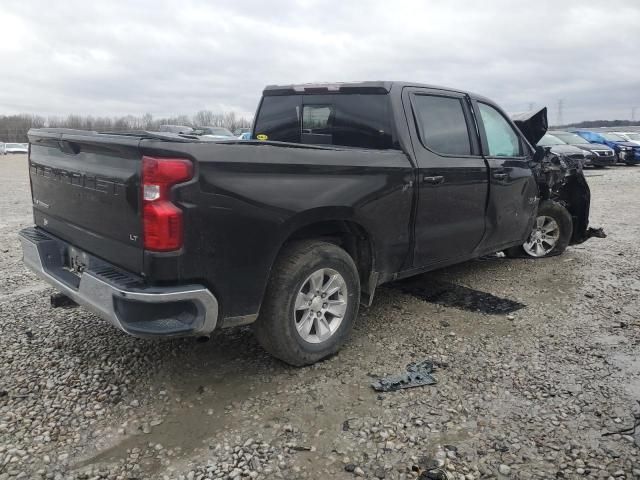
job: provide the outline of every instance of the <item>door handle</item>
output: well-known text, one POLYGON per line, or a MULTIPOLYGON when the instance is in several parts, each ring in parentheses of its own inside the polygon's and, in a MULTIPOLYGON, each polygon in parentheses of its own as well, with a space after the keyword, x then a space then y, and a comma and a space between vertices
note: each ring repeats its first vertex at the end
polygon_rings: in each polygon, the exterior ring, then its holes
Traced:
POLYGON ((445 181, 443 176, 424 176, 423 178, 423 182, 425 183, 434 185, 441 184, 445 181))
POLYGON ((506 173, 494 173, 492 177, 498 180, 504 180, 508 178, 508 174, 506 173))

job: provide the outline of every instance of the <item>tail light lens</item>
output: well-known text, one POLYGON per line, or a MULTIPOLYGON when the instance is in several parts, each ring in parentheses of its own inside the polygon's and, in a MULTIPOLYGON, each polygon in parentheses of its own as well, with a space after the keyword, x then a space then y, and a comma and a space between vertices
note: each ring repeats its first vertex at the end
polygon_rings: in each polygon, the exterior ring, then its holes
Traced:
POLYGON ((142 160, 143 220, 144 247, 146 250, 162 252, 181 249, 183 242, 183 224, 182 211, 171 202, 170 195, 170 190, 173 185, 187 181, 193 178, 193 166, 191 161, 185 159, 157 158, 144 156, 142 160))

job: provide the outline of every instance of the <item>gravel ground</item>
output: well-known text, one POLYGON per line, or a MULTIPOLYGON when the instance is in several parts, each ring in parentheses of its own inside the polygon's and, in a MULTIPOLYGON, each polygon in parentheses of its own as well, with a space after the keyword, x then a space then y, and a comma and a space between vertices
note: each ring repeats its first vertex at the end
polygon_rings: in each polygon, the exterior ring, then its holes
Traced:
POLYGON ((293 369, 271 358, 258 347, 249 329, 222 331, 204 345, 191 340, 151 341, 130 338, 82 309, 49 309, 51 289, 23 268, 16 231, 32 223, 25 156, 0 157, 0 265, 4 278, 0 288, 0 478, 99 479, 308 478, 467 479, 640 478, 640 435, 613 433, 632 426, 640 408, 639 309, 640 277, 640 167, 618 167, 588 172, 593 197, 592 224, 603 226, 610 236, 570 248, 563 256, 539 261, 494 258, 471 262, 421 277, 454 283, 526 304, 526 308, 509 315, 493 315, 427 303, 393 285, 381 288, 372 307, 362 311, 350 343, 335 357, 309 368, 293 369), (402 371, 408 363, 427 359, 435 362, 438 384, 379 395, 369 387, 375 377, 402 371))

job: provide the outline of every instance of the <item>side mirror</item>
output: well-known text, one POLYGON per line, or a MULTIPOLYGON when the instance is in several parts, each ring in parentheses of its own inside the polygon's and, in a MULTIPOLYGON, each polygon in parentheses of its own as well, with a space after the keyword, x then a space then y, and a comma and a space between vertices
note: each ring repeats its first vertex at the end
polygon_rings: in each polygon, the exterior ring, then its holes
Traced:
POLYGON ((540 164, 545 157, 550 151, 552 147, 548 147, 536 146, 535 148, 535 152, 533 156, 533 161, 540 164))

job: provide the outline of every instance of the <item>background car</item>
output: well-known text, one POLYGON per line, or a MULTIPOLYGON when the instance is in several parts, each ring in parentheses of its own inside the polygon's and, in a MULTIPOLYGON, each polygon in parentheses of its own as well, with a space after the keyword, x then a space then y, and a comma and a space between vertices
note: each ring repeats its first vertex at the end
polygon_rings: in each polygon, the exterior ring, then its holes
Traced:
POLYGON ((253 129, 246 127, 241 127, 243 128, 238 128, 233 132, 236 137, 241 138, 242 135, 246 133, 251 133, 251 130, 253 129))
POLYGON ((626 141, 634 143, 640 145, 640 132, 619 132, 615 131, 617 132, 611 132, 625 139, 626 141))
POLYGON ((574 146, 591 153, 589 154, 585 165, 590 165, 598 167, 613 165, 616 163, 616 154, 613 149, 603 144, 591 143, 581 136, 571 132, 565 131, 549 131, 548 134, 560 140, 566 144, 574 146))
POLYGON ((20 154, 20 153, 24 154, 28 153, 28 144, 20 143, 5 143, 4 146, 5 154, 11 153, 20 154))
POLYGON ((242 140, 250 140, 251 138, 251 131, 246 131, 248 132, 244 132, 239 135, 238 138, 242 140))
POLYGON ((208 138, 221 139, 236 139, 237 137, 229 130, 223 127, 203 126, 205 127, 196 127, 195 132, 196 135, 208 138))
POLYGON ((548 147, 550 153, 569 160, 573 163, 578 163, 582 166, 586 165, 587 160, 592 160, 593 154, 574 146, 568 144, 550 134, 545 134, 538 143, 537 146, 548 147))
POLYGON ((597 143, 607 145, 615 151, 619 161, 627 164, 628 165, 634 165, 640 163, 640 145, 627 141, 622 137, 611 132, 583 130, 575 130, 572 132, 581 136, 592 143, 597 143))
POLYGON ((194 132, 194 130, 192 127, 181 125, 160 125, 158 131, 161 132, 181 134, 190 134, 194 132))

